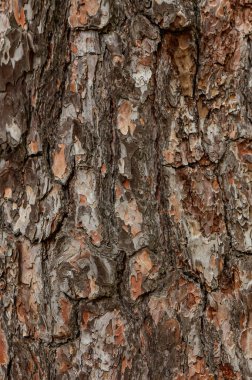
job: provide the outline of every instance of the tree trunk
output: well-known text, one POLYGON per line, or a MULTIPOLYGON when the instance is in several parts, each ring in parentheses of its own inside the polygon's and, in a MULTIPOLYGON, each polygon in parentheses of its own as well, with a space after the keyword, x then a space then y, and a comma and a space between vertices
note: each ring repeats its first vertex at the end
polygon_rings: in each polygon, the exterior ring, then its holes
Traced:
POLYGON ((0 195, 1 199, 0 248, 0 379, 26 380, 62 379, 147 380, 252 379, 252 129, 252 57, 251 52, 252 0, 0 0, 0 195))

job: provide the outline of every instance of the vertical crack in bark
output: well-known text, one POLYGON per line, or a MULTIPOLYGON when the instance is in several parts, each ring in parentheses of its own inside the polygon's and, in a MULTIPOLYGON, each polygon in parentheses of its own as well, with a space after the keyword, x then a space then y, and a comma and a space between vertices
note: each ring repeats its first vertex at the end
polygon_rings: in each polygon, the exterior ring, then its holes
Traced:
POLYGON ((196 53, 196 61, 195 66, 196 64, 196 69, 193 84, 193 97, 196 101, 197 100, 196 97, 198 95, 197 90, 198 92, 197 86, 198 76, 200 64, 200 38, 201 34, 200 15, 199 4, 199 0, 193 0, 195 17, 195 22, 194 33, 195 37, 196 53))
POLYGON ((161 52, 162 45, 164 37, 166 32, 159 29, 160 35, 160 41, 157 48, 154 78, 154 84, 155 88, 154 92, 153 111, 154 118, 156 126, 155 151, 156 155, 155 160, 157 173, 156 180, 156 195, 160 226, 162 233, 161 235, 163 240, 161 245, 164 245, 164 249, 167 256, 170 260, 169 264, 171 265, 174 270, 175 266, 175 259, 173 256, 173 251, 171 246, 170 235, 170 225, 169 216, 164 212, 165 208, 164 191, 164 177, 162 161, 161 138, 160 124, 159 119, 160 116, 158 111, 157 94, 158 87, 157 78, 157 73, 161 52))

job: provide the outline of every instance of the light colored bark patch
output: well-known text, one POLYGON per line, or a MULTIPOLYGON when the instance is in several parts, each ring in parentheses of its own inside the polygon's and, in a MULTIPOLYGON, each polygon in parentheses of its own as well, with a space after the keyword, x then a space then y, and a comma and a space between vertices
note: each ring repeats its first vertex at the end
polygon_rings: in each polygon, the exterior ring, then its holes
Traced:
POLYGON ((88 26, 89 24, 98 28, 103 28, 107 23, 110 17, 109 2, 102 0, 86 0, 84 3, 80 0, 72 0, 70 10, 69 23, 72 28, 88 26), (92 19, 98 16, 98 21, 92 19))
POLYGON ((129 101, 122 101, 118 109, 117 124, 118 128, 123 135, 127 135, 129 131, 132 136, 136 128, 136 121, 138 117, 138 115, 135 107, 133 107, 132 103, 129 101))
POLYGON ((52 171, 56 178, 61 179, 63 179, 67 169, 67 165, 65 157, 65 144, 59 144, 58 147, 59 150, 55 152, 54 156, 53 161, 52 171))
POLYGON ((130 266, 129 282, 131 299, 135 301, 138 297, 148 291, 152 286, 151 282, 158 276, 159 265, 155 265, 150 253, 147 249, 143 249, 131 258, 129 266, 130 266), (150 284, 147 283, 150 282, 150 284))
POLYGON ((92 241, 95 246, 100 246, 102 239, 102 233, 100 223, 99 221, 98 204, 96 196, 96 178, 94 172, 91 170, 79 170, 75 183, 75 192, 77 196, 76 209, 76 224, 80 224, 85 228, 92 241), (81 208, 85 205, 85 209, 81 208))
POLYGON ((136 236, 140 231, 141 233, 141 226, 143 222, 143 218, 141 213, 138 208, 136 201, 134 199, 128 202, 126 201, 121 202, 117 205, 116 210, 117 214, 119 217, 124 223, 127 228, 128 225, 133 236, 136 236))
POLYGON ((11 124, 7 124, 6 126, 6 130, 15 141, 17 143, 19 143, 21 138, 21 131, 15 120, 13 120, 11 124))

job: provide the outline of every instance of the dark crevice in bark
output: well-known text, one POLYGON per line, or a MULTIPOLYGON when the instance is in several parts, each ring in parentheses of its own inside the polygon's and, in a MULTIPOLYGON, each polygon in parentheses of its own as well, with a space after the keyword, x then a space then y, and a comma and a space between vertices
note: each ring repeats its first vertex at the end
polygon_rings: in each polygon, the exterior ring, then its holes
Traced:
POLYGON ((176 170, 178 170, 186 168, 190 168, 194 169, 198 167, 208 167, 213 166, 213 164, 210 160, 209 163, 207 163, 201 164, 200 160, 195 162, 190 162, 184 165, 178 165, 178 166, 170 164, 162 164, 163 167, 168 167, 172 168, 176 170))
POLYGON ((115 222, 116 220, 115 210, 114 205, 116 201, 116 196, 115 192, 116 186, 116 180, 118 176, 117 157, 119 156, 119 148, 118 137, 116 131, 116 103, 115 105, 116 100, 111 96, 110 101, 110 111, 111 133, 111 137, 109 143, 110 148, 111 150, 110 161, 109 161, 111 168, 111 173, 110 177, 111 185, 110 189, 111 197, 111 205, 113 205, 111 212, 111 222, 113 230, 114 230, 113 237, 116 241, 116 244, 118 244, 118 239, 117 235, 115 222))
POLYGON ((116 284, 115 282, 116 289, 116 293, 123 311, 124 311, 125 314, 129 319, 134 321, 134 319, 131 310, 131 305, 129 301, 128 302, 127 291, 125 285, 127 266, 128 261, 126 252, 121 251, 117 253, 119 255, 117 260, 118 262, 116 272, 116 284))
POLYGON ((223 155, 221 159, 218 163, 215 168, 216 180, 217 178, 218 183, 221 193, 221 197, 223 204, 224 213, 223 216, 225 224, 226 230, 227 235, 229 240, 228 245, 229 243, 229 247, 228 254, 230 251, 230 249, 233 249, 232 240, 232 236, 229 225, 228 210, 228 206, 225 194, 225 190, 222 183, 222 178, 220 175, 220 166, 225 159, 226 154, 228 147, 229 146, 227 146, 223 155))
POLYGON ((172 251, 170 235, 171 225, 170 221, 167 216, 163 215, 163 211, 166 207, 165 205, 164 190, 165 182, 162 161, 162 144, 161 127, 159 119, 160 115, 159 115, 157 99, 158 84, 157 79, 157 74, 161 53, 162 44, 166 34, 167 33, 159 29, 160 33, 160 40, 157 48, 156 57, 155 67, 154 72, 154 90, 153 113, 156 128, 155 151, 156 155, 155 160, 157 174, 156 179, 156 192, 155 196, 157 201, 157 205, 160 223, 161 231, 162 245, 164 245, 165 254, 170 258, 170 263, 166 263, 167 269, 171 265, 174 269, 175 265, 175 259, 172 251))
POLYGON ((12 380, 11 374, 12 362, 12 358, 10 358, 8 363, 6 372, 7 380, 12 380))
POLYGON ((205 325, 204 327, 205 320, 205 316, 207 304, 208 291, 206 289, 205 285, 201 283, 200 285, 201 291, 201 292, 203 295, 203 301, 202 310, 200 318, 200 324, 201 330, 200 339, 202 346, 203 355, 205 355, 206 354, 205 349, 206 342, 205 335, 205 325))
POLYGON ((195 99, 198 94, 197 81, 198 83, 198 76, 200 65, 200 39, 201 33, 200 16, 200 12, 199 7, 198 0, 193 0, 194 2, 195 22, 195 28, 194 33, 195 37, 196 53, 196 61, 195 63, 196 69, 193 84, 193 98, 195 99))

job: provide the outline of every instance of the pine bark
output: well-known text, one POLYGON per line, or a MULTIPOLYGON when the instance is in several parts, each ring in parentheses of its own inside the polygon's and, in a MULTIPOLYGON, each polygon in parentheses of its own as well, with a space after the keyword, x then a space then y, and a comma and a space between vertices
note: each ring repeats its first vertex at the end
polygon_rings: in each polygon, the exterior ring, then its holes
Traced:
POLYGON ((0 0, 0 301, 0 379, 159 380, 252 379, 252 100, 252 56, 251 52, 252 0, 0 0))

